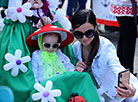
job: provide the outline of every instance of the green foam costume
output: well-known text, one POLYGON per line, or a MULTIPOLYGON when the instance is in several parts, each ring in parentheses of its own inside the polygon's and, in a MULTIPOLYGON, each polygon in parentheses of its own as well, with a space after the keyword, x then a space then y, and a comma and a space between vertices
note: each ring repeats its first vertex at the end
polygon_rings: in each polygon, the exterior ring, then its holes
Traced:
POLYGON ((14 94, 15 102, 25 102, 25 101, 28 97, 33 88, 34 82, 34 78, 33 73, 31 68, 31 64, 30 62, 26 63, 25 64, 28 69, 29 70, 25 73, 22 73, 20 70, 18 76, 15 77, 11 76, 11 70, 7 71, 6 72, 3 68, 3 65, 8 64, 6 63, 10 63, 5 60, 5 58, 4 57, 6 53, 10 53, 10 54, 14 55, 16 50, 19 49, 22 51, 22 56, 20 57, 29 56, 30 56, 30 52, 28 47, 25 41, 25 40, 29 35, 33 33, 34 30, 33 29, 31 24, 28 19, 25 23, 21 23, 18 21, 14 22, 9 19, 10 20, 5 19, 4 22, 5 25, 0 35, 0 85, 4 85, 7 86, 11 88, 14 94))
MULTIPOLYGON (((57 102, 69 102, 67 101, 71 98, 71 94, 74 93, 78 93, 80 97, 81 95, 86 101, 87 102, 100 102, 98 95, 96 91, 96 89, 91 78, 88 73, 84 72, 80 73, 75 71, 76 72, 66 72, 62 74, 58 75, 47 80, 42 82, 43 87, 45 87, 46 82, 49 80, 51 80, 53 83, 52 89, 50 90, 56 89, 60 89, 62 94, 61 95, 61 96, 55 98, 57 102)), ((30 98, 25 102, 33 102, 32 98, 32 94, 35 93, 36 93, 38 92, 34 89, 31 93, 30 98)), ((38 102, 42 101, 40 100, 36 101, 38 102)))
POLYGON ((8 0, 0 0, 0 7, 7 7, 8 5, 8 0))

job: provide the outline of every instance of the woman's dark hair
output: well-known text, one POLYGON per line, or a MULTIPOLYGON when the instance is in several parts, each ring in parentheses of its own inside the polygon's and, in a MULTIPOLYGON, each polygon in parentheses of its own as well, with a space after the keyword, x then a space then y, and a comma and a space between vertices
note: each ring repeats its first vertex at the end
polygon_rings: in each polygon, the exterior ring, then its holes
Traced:
POLYGON ((52 16, 48 7, 48 3, 47 0, 42 0, 43 4, 43 5, 42 9, 45 15, 51 18, 51 20, 53 20, 52 16))
MULTIPOLYGON (((96 18, 95 14, 91 11, 93 10, 85 9, 83 10, 81 10, 75 13, 72 17, 71 21, 73 30, 76 28, 77 28, 83 24, 87 22, 88 22, 93 25, 94 25, 95 28, 96 24, 96 18)), ((94 38, 90 44, 91 44, 91 50, 90 50, 88 59, 84 62, 89 66, 92 64, 93 60, 97 53, 99 48, 99 36, 97 31, 95 31, 95 33, 94 38)))
POLYGON ((93 14, 92 10, 86 9, 82 10, 81 10, 77 12, 72 16, 71 20, 73 31, 76 27, 77 28, 81 25, 87 22, 88 22, 94 25, 95 27, 96 25, 96 17, 94 13, 93 14))

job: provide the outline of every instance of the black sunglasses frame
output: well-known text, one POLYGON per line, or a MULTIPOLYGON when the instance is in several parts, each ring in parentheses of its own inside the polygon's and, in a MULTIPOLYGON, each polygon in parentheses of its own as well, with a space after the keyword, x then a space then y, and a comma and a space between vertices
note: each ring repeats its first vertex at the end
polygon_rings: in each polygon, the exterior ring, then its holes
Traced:
POLYGON ((74 38, 81 39, 82 39, 84 35, 88 38, 90 38, 94 36, 95 34, 95 30, 91 29, 88 30, 84 33, 80 31, 76 31, 72 34, 76 37, 74 38))

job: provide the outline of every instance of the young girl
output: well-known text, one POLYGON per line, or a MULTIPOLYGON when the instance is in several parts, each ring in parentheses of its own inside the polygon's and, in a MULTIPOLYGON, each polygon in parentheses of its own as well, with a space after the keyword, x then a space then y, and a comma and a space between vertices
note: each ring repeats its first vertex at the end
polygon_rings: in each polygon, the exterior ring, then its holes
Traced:
POLYGON ((59 74, 61 74, 67 71, 74 71, 74 65, 72 64, 71 63, 68 57, 64 54, 63 54, 59 48, 60 47, 64 47, 71 43, 73 41, 73 37, 71 33, 63 29, 50 24, 47 24, 39 30, 34 33, 28 37, 26 41, 29 46, 31 41, 31 44, 37 40, 33 39, 37 36, 38 36, 38 45, 40 49, 33 52, 31 64, 32 64, 32 68, 33 72, 34 72, 35 82, 42 82, 44 80, 59 74))

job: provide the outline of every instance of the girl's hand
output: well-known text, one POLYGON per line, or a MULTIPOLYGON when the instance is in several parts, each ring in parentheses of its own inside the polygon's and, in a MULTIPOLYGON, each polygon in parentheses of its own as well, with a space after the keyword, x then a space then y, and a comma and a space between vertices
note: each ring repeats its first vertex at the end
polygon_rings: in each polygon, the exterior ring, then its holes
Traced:
POLYGON ((40 28, 47 24, 51 24, 52 22, 52 21, 49 17, 45 16, 43 16, 41 21, 41 18, 36 25, 37 28, 40 28))
POLYGON ((122 84, 126 89, 118 87, 116 88, 117 94, 118 97, 123 98, 127 98, 131 97, 135 95, 135 88, 131 85, 133 84, 129 84, 123 83, 122 84))
POLYGON ((76 63, 76 67, 75 70, 79 72, 83 72, 85 68, 86 70, 87 66, 84 62, 79 61, 76 63))

